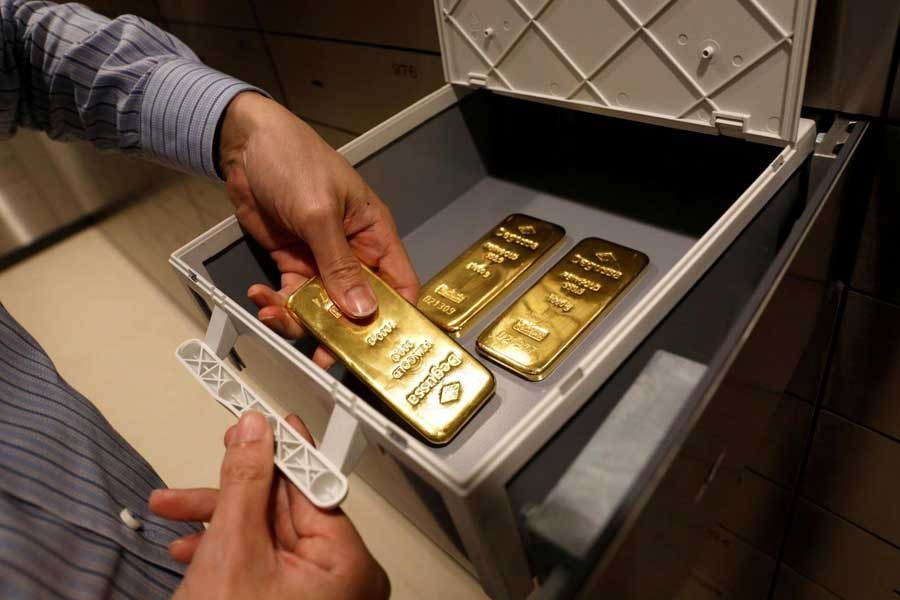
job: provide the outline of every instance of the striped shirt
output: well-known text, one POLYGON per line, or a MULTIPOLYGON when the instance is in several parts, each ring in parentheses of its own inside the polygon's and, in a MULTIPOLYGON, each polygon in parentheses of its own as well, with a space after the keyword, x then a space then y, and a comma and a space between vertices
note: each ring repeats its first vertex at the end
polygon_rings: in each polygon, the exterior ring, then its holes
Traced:
MULTIPOLYGON (((168 598, 178 584, 184 569, 168 557, 167 546, 175 538, 197 531, 199 526, 170 522, 153 516, 146 507, 150 491, 164 485, 148 463, 117 433, 92 404, 63 380, 42 348, 0 305, 0 598, 168 598), (119 516, 124 507, 143 525, 134 531, 119 516)), ((215 158, 216 130, 224 110, 237 92, 255 88, 203 65, 184 44, 146 21, 127 15, 110 21, 77 4, 0 0, 0 138, 12 135, 19 126, 40 128, 56 139, 83 138, 98 146, 150 158, 186 171, 217 177, 215 158)))
POLYGON ((192 51, 180 41, 143 19, 129 15, 109 20, 78 4, 58 5, 43 1, 0 0, 0 138, 9 137, 20 126, 42 129, 53 139, 86 139, 101 148, 116 148, 126 153, 153 159, 184 171, 218 177, 214 162, 217 127, 228 102, 239 92, 257 88, 203 65, 192 51))

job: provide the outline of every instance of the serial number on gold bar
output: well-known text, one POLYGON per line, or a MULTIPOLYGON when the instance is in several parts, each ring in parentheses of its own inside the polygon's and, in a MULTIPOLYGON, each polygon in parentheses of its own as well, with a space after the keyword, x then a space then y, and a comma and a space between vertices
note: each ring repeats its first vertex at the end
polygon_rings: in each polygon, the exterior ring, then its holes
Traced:
POLYGON ((586 238, 576 245, 533 286, 480 335, 477 341, 478 351, 507 368, 531 381, 539 381, 547 377, 574 346, 579 338, 593 326, 616 299, 633 283, 649 262, 644 253, 596 238, 586 238))
POLYGON ((366 274, 377 296, 378 308, 375 317, 365 321, 355 320, 344 315, 328 295, 319 277, 311 278, 288 298, 288 307, 300 324, 341 360, 348 368, 411 426, 432 444, 444 444, 449 442, 492 394, 495 386, 493 375, 476 359, 425 317, 412 305, 366 268, 366 274))
POLYGON ((513 214, 506 218, 453 261, 423 286, 417 306, 426 316, 444 330, 455 336, 460 335, 478 313, 505 295, 515 280, 533 266, 563 239, 565 232, 562 227, 523 214, 513 214))

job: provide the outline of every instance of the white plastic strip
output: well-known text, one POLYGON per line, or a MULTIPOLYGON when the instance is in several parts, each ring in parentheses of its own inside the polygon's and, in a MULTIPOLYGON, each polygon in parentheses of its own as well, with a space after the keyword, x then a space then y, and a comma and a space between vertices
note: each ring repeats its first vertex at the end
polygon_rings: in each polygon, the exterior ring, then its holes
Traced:
POLYGON ((348 484, 346 477, 321 453, 302 437, 262 399, 243 383, 237 375, 202 341, 194 339, 185 342, 176 350, 176 357, 217 401, 239 418, 246 411, 255 411, 264 415, 272 428, 276 445, 274 462, 289 480, 316 506, 323 509, 336 508, 347 496, 348 484))

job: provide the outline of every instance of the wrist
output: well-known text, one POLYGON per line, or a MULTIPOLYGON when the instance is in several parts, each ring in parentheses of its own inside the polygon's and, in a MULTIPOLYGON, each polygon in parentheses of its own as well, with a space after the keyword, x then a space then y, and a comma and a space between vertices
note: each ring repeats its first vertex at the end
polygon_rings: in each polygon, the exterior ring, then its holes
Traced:
POLYGON ((221 176, 226 179, 231 168, 242 161, 243 152, 249 139, 259 126, 260 119, 274 101, 254 91, 247 91, 237 94, 231 101, 223 114, 219 130, 219 137, 215 148, 217 152, 216 165, 221 176))

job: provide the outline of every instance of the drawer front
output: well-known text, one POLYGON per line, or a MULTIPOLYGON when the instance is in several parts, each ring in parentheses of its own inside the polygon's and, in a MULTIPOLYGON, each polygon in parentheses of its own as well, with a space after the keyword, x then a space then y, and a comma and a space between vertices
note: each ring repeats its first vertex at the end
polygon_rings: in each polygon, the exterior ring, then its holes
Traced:
POLYGON ((824 411, 820 417, 803 483, 802 492, 804 496, 853 523, 900 547, 900 454, 900 444, 891 439, 853 424, 840 417, 824 411))
POLYGON ((854 0, 831 0, 817 4, 804 101, 805 105, 849 113, 876 116, 880 114, 890 72, 892 54, 900 21, 900 5, 894 0, 867 0, 864 4, 854 0))
POLYGON ((718 460, 720 455, 725 454, 724 464, 739 469, 749 462, 765 437, 779 406, 780 395, 727 378, 718 390, 682 448, 684 454, 712 464, 718 460))
POLYGON ((887 600, 896 598, 900 585, 900 550, 882 541, 836 516, 806 501, 800 500, 784 555, 784 562, 801 575, 827 589, 845 600, 887 600))
POLYGON ((758 600, 766 597, 775 571, 775 560, 746 543, 732 533, 720 526, 713 526, 706 529, 705 544, 690 572, 680 593, 675 597, 679 600, 696 600, 695 592, 699 591, 701 599, 706 595, 712 598, 724 600, 758 600))
POLYGON ((212 67, 257 86, 269 93, 277 100, 283 103, 284 99, 273 67, 266 50, 265 43, 261 33, 250 30, 227 29, 199 25, 169 24, 166 29, 185 42, 198 56, 201 60, 212 67))
POLYGON ((836 328, 841 301, 846 294, 846 287, 838 283, 830 283, 826 290, 825 300, 819 312, 811 337, 792 374, 786 390, 790 394, 815 405, 825 374, 825 369, 827 360, 836 335, 836 328))
POLYGON ((376 2, 353 0, 293 0, 289 3, 269 0, 254 0, 262 28, 268 31, 297 34, 438 52, 440 51, 433 3, 422 0, 383 0, 376 2))
POLYGON ((880 153, 874 182, 852 279, 852 287, 872 295, 877 298, 900 304, 900 279, 896 275, 896 265, 900 264, 900 244, 896 244, 900 236, 900 203, 896 202, 900 194, 900 171, 897 167, 897 156, 900 151, 900 126, 884 126, 877 149, 880 153))
POLYGON ((779 399, 779 404, 770 421, 764 438, 748 465, 752 470, 785 487, 791 487, 796 479, 804 456, 805 442, 810 432, 813 414, 813 406, 790 395, 784 395, 779 399))
POLYGON ((774 597, 774 600, 840 600, 839 598, 825 589, 804 577, 789 567, 783 565, 779 571, 774 597))
POLYGON ((113 18, 125 14, 132 14, 152 21, 159 22, 161 17, 160 12, 154 0, 72 0, 86 5, 95 11, 108 17, 113 18))
POLYGON ((357 133, 364 132, 443 85, 443 73, 439 56, 414 52, 266 34, 280 78, 285 88, 288 105, 295 113, 319 122, 357 133))
POLYGON ((710 464, 682 455, 677 457, 642 512, 610 565, 605 568, 602 577, 588 590, 582 590, 580 597, 640 600, 653 600, 672 597, 684 584, 697 557, 707 540, 707 527, 712 524, 712 517, 735 475, 722 468, 710 485, 706 483, 710 473, 710 464))
POLYGON ((900 402, 896 401, 900 385, 900 308, 853 292, 848 295, 829 378, 825 407, 847 418, 896 438, 900 438, 900 402))
POLYGON ((734 490, 730 495, 726 504, 718 516, 718 523, 723 527, 771 558, 776 556, 789 520, 791 496, 787 489, 778 486, 746 468, 740 476, 734 490))
POLYGON ((249 0, 156 0, 166 21, 184 22, 241 27, 255 26, 255 20, 249 0))
POLYGON ((780 393, 786 388, 813 334, 826 300, 826 283, 787 276, 782 281, 735 362, 730 372, 731 377, 767 390, 780 393))

